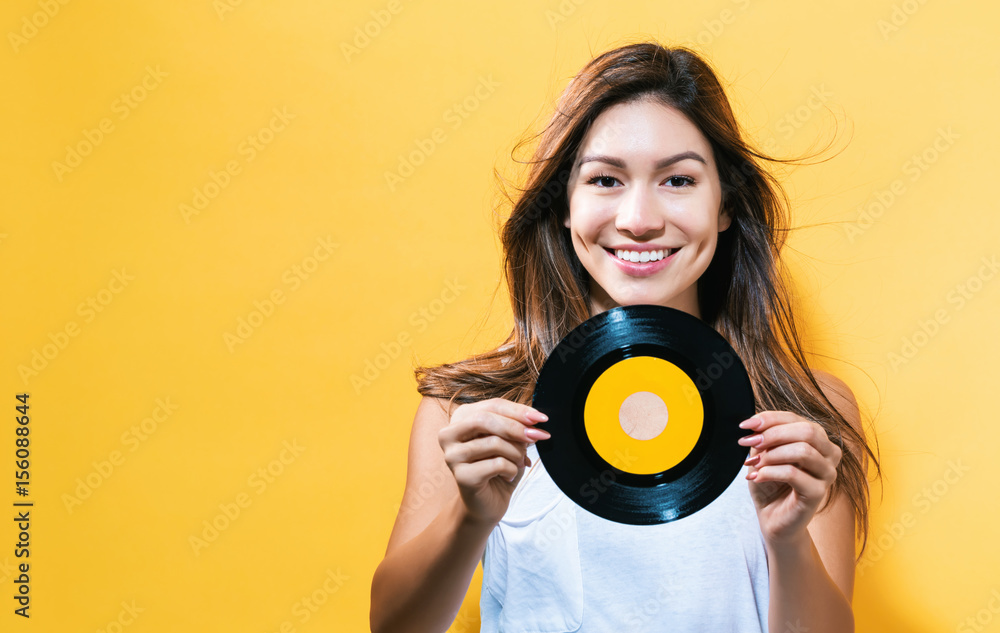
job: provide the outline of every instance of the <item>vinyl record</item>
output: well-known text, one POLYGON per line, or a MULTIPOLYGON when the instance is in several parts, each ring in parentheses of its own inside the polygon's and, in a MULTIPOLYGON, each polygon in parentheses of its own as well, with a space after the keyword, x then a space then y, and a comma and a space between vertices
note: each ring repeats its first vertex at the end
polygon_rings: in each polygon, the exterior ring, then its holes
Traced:
POLYGON ((750 434, 737 426, 756 412, 751 383, 739 356, 721 335, 699 319, 684 312, 656 305, 634 305, 613 308, 588 319, 562 339, 545 361, 535 387, 532 406, 550 417, 543 426, 552 436, 535 444, 542 462, 555 484, 579 506, 601 517, 621 523, 640 525, 665 523, 688 516, 712 502, 733 482, 750 450, 736 443, 740 437, 750 434))

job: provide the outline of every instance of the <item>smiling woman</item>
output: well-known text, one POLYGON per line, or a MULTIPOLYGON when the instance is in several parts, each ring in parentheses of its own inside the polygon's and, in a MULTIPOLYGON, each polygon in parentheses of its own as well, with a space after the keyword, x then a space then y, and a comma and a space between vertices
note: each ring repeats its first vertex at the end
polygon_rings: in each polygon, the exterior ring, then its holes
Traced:
POLYGON ((569 230, 576 255, 588 272, 592 313, 597 313, 618 305, 655 304, 668 306, 700 316, 697 297, 697 282, 710 263, 715 250, 718 232, 728 227, 732 216, 721 207, 721 187, 710 144, 695 125, 678 111, 647 97, 609 107, 597 117, 584 140, 569 179, 569 213, 562 224, 569 230), (591 153, 596 145, 603 147, 604 154, 591 153))
MULTIPOLYGON (((527 180, 502 231, 505 269, 515 322, 509 337, 495 349, 460 362, 416 369, 421 400, 412 428, 406 488, 401 510, 372 585, 372 631, 444 631, 454 619, 479 561, 483 560, 482 631, 551 631, 664 630, 783 630, 792 623, 813 633, 851 630, 856 534, 867 535, 867 462, 878 464, 861 430, 857 405, 844 383, 807 366, 778 259, 787 222, 787 200, 779 183, 761 167, 761 160, 775 160, 752 148, 744 138, 713 69, 693 51, 644 42, 608 50, 588 63, 567 87, 540 138, 527 180), (716 501, 690 517, 655 526, 622 525, 580 511, 560 493, 538 460, 534 443, 551 435, 537 426, 547 418, 528 404, 542 364, 561 338, 593 316, 618 305, 657 304, 685 311, 719 331, 743 359, 752 382, 757 413, 740 425, 752 433, 739 442, 751 448, 742 474, 716 501)), ((657 403, 644 400, 625 422, 639 436, 657 435, 648 418, 657 403)))

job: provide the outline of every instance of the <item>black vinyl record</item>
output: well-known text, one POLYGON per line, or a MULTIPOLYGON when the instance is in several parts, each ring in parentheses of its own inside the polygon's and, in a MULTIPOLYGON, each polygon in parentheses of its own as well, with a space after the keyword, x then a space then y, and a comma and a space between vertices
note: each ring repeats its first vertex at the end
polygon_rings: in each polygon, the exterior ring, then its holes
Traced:
POLYGON ((699 319, 679 310, 653 305, 633 305, 613 308, 588 319, 563 338, 544 362, 534 390, 532 406, 550 418, 541 426, 552 436, 535 444, 542 462, 556 486, 581 507, 605 519, 627 524, 648 525, 674 521, 698 511, 718 497, 736 479, 749 450, 736 442, 749 433, 737 426, 756 412, 751 382, 737 353, 720 334, 699 319))

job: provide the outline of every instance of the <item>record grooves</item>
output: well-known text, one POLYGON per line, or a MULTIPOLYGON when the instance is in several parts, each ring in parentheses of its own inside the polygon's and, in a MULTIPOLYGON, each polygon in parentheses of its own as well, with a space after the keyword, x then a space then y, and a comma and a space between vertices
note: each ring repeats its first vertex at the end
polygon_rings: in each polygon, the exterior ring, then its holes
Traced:
POLYGON ((755 412, 751 382, 738 355, 720 334, 691 314, 658 305, 619 306, 594 316, 564 337, 544 362, 534 392, 532 406, 550 417, 544 426, 552 437, 536 443, 539 455, 552 480, 569 497, 586 510, 611 521, 639 525, 657 524, 684 518, 708 505, 730 485, 741 469, 748 450, 736 441, 748 433, 737 425, 755 412), (624 430, 625 401, 639 393, 645 403, 662 401, 665 411, 644 416, 659 421, 663 430, 651 439, 636 439, 624 430))

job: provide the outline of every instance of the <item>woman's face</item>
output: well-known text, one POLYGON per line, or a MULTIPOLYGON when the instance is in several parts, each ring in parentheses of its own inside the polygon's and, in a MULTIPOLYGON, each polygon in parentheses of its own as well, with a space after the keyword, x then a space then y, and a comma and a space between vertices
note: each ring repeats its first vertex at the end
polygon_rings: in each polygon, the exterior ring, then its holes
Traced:
POLYGON ((582 143, 569 178, 569 214, 563 223, 570 231, 575 252, 589 274, 593 315, 619 305, 652 304, 676 308, 700 317, 697 298, 697 282, 713 258, 719 232, 729 227, 730 217, 721 211, 721 186, 711 146, 696 126, 677 110, 648 99, 609 107, 596 118, 582 143))

